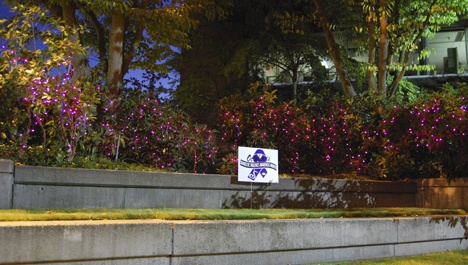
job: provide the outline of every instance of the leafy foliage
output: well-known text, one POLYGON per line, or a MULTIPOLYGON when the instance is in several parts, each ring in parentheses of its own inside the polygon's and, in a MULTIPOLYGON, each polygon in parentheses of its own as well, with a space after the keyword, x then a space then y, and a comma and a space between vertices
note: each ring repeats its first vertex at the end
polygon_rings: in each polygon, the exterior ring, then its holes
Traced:
MULTIPOLYGON (((443 91, 418 99, 399 99, 399 104, 376 94, 365 93, 351 100, 327 92, 317 95, 310 94, 308 98, 300 108, 296 108, 287 103, 279 104, 275 101, 275 91, 264 87, 260 92, 258 86, 254 86, 244 100, 238 97, 224 100, 220 104, 223 140, 229 144, 227 147, 234 151, 238 146, 252 146, 278 149, 280 167, 283 173, 300 173, 320 175, 341 174, 354 174, 370 176, 374 178, 394 179, 428 177, 462 177, 468 166, 467 159, 466 136, 468 132, 466 86, 455 89, 447 85, 443 91)), ((224 163, 236 163, 232 156, 228 156, 224 163)), ((220 171, 227 170, 232 171, 233 166, 224 166, 220 171)))
MULTIPOLYGON (((399 83, 407 70, 416 71, 429 71, 434 69, 434 65, 426 65, 419 63, 413 63, 410 59, 410 55, 417 55, 419 60, 427 58, 430 54, 429 50, 418 51, 421 38, 432 38, 442 25, 450 25, 457 21, 460 17, 464 16, 468 7, 468 1, 464 0, 451 1, 447 0, 429 1, 420 0, 402 1, 385 1, 367 0, 363 1, 343 0, 314 0, 309 9, 316 9, 312 17, 298 12, 288 16, 297 16, 296 21, 314 21, 323 28, 329 49, 342 84, 344 92, 354 97, 354 86, 348 80, 348 73, 352 68, 342 64, 346 56, 341 55, 335 40, 339 38, 344 41, 343 45, 350 45, 367 55, 368 61, 361 66, 366 70, 368 90, 372 90, 385 96, 392 97, 398 90, 399 83), (391 85, 386 80, 389 76, 393 76, 391 85), (341 33, 332 35, 332 31, 341 33)), ((297 23, 289 23, 289 27, 295 27, 297 23)))
POLYGON ((193 124, 186 114, 171 107, 167 104, 161 104, 157 96, 151 92, 137 89, 125 90, 125 98, 117 114, 106 117, 106 121, 101 124, 102 133, 106 137, 99 137, 95 140, 107 139, 104 142, 94 144, 101 150, 106 150, 105 156, 117 156, 120 160, 152 166, 157 168, 182 172, 212 172, 214 166, 217 150, 213 131, 205 125, 193 124))
POLYGON ((90 121, 94 119, 95 106, 99 101, 96 90, 89 83, 77 81, 73 83, 68 75, 71 71, 69 53, 85 53, 84 49, 76 42, 71 42, 67 37, 68 31, 61 21, 45 16, 43 11, 38 8, 29 8, 19 5, 15 9, 19 13, 9 21, 3 21, 0 30, 0 34, 4 37, 1 49, 1 66, 2 82, 0 88, 2 110, 5 114, 0 121, 0 127, 2 139, 10 144, 26 151, 31 143, 35 153, 39 150, 34 145, 40 145, 43 152, 52 148, 58 162, 65 159, 70 162, 75 155, 78 147, 86 135, 90 121), (39 26, 43 30, 36 30, 39 26))
POLYGON ((74 80, 71 76, 74 71, 70 54, 85 52, 79 42, 71 42, 67 35, 74 30, 66 26, 59 20, 48 17, 38 6, 28 7, 18 5, 17 9, 20 14, 9 21, 3 21, 0 33, 4 36, 0 60, 0 72, 2 76, 0 91, 1 100, 0 109, 0 157, 13 159, 18 162, 30 165, 73 166, 87 160, 96 162, 103 157, 115 157, 153 167, 182 171, 199 172, 212 171, 216 150, 212 133, 206 126, 192 124, 185 114, 159 103, 158 94, 152 89, 144 90, 136 89, 127 91, 121 107, 117 112, 111 113, 103 111, 99 117, 97 112, 100 99, 107 96, 108 88, 80 80, 74 80), (30 35, 38 27, 43 28, 36 34, 30 35))

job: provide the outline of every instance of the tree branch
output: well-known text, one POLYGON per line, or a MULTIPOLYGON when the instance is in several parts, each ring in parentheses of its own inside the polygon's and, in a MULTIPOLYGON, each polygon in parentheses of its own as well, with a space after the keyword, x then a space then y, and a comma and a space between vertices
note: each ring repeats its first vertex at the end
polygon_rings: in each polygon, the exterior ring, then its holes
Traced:
POLYGON ((101 65, 101 68, 104 73, 106 73, 108 69, 108 61, 106 49, 105 30, 104 28, 97 18, 94 12, 91 11, 86 8, 83 8, 85 14, 88 18, 90 21, 96 32, 97 38, 97 44, 99 60, 101 65))
MULTIPOLYGON (((402 69, 396 76, 392 82, 392 83, 389 90, 389 96, 393 96, 396 91, 397 88, 399 83, 403 77, 405 73, 406 69, 406 66, 409 60, 409 51, 405 51, 405 55, 403 60, 402 69)), ((418 33, 415 37, 412 42, 413 45, 417 43, 421 39, 424 29, 428 26, 430 21, 431 13, 430 11, 435 4, 436 4, 437 0, 432 0, 432 1, 427 11, 426 17, 423 23, 423 25, 420 29, 418 33)))
MULTIPOLYGON (((122 74, 124 75, 128 72, 131 62, 134 57, 143 37, 144 25, 141 21, 136 21, 137 24, 135 32, 135 36, 130 45, 130 46, 129 50, 125 53, 125 56, 122 67, 122 74)), ((143 0, 141 4, 138 8, 145 9, 149 8, 148 7, 148 2, 147 0, 143 0)), ((134 5, 138 5, 135 1, 134 5)))
POLYGON ((344 65, 339 53, 338 47, 333 36, 331 31, 330 26, 322 0, 314 0, 314 3, 317 9, 319 16, 321 25, 324 32, 329 51, 334 63, 337 73, 340 78, 340 80, 344 93, 350 97, 357 95, 352 84, 348 74, 347 73, 344 65))

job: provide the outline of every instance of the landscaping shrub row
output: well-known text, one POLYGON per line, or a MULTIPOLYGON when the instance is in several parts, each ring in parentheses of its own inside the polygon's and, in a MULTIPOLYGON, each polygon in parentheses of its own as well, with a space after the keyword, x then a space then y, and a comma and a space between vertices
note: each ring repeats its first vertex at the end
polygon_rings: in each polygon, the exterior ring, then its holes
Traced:
MULTIPOLYGON (((465 85, 455 89, 447 84, 441 92, 436 92, 413 101, 401 101, 385 99, 375 95, 364 94, 352 99, 345 99, 327 92, 309 97, 297 108, 289 103, 278 103, 274 92, 267 88, 255 88, 244 96, 237 96, 221 101, 220 106, 222 113, 222 141, 228 143, 234 149, 238 146, 255 146, 278 149, 280 170, 284 173, 300 173, 316 175, 345 174, 359 174, 374 178, 396 179, 430 177, 466 177, 465 173, 468 169, 468 123, 466 114, 468 101, 466 96, 468 91, 465 85)), ((235 154, 224 161, 232 163, 230 167, 224 165, 222 173, 235 172, 236 166, 235 154)))
MULTIPOLYGON (((12 159, 28 165, 106 167, 102 156, 117 161, 120 165, 112 164, 106 168, 131 168, 137 165, 165 170, 186 172, 237 174, 237 146, 246 146, 278 149, 280 173, 320 175, 347 174, 368 176, 377 179, 396 179, 430 177, 444 177, 451 178, 464 177, 468 169, 467 115, 467 85, 461 85, 456 89, 447 85, 441 91, 419 96, 412 100, 388 99, 366 93, 351 99, 345 98, 326 90, 319 93, 309 93, 296 107, 290 102, 283 102, 276 97, 276 91, 268 87, 254 85, 247 93, 223 99, 218 103, 220 120, 218 129, 192 123, 189 117, 173 106, 161 103, 158 96, 150 91, 137 89, 126 91, 119 109, 116 113, 97 117, 96 110, 82 102, 86 93, 79 91, 75 93, 56 93, 60 100, 47 99, 33 105, 42 107, 33 109, 31 98, 23 101, 3 95, 6 103, 0 107, 2 113, 0 123, 0 158, 12 159), (74 111, 66 110, 64 102, 73 107, 74 111), (82 112, 78 106, 87 106, 82 112)), ((100 91, 88 92, 94 99, 100 91)))

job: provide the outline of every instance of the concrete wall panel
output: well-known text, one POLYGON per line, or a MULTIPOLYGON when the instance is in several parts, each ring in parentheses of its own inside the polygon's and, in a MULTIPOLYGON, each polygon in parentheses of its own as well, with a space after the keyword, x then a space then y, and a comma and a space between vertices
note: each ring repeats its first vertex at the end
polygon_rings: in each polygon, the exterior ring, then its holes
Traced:
POLYGON ((124 208, 125 193, 125 189, 116 187, 114 188, 96 187, 59 186, 31 185, 23 185, 19 184, 14 187, 13 208, 25 209, 30 208, 124 208))
POLYGON ((13 161, 9 160, 0 159, 0 209, 11 209, 12 205, 14 178, 14 165, 13 161))
POLYGON ((257 208, 312 208, 389 207, 402 207, 415 206, 416 184, 409 182, 383 182, 322 179, 280 179, 280 184, 261 184, 239 183, 236 177, 224 175, 180 174, 171 173, 106 170, 72 169, 23 166, 17 166, 15 170, 14 193, 12 204, 14 208, 53 208, 57 207, 76 208, 99 208, 103 207, 110 208, 137 207, 137 208, 158 207, 191 208, 257 208))
POLYGON ((468 241, 463 238, 463 232, 456 226, 444 225, 434 225, 423 218, 405 218, 407 219, 380 218, 279 220, 247 221, 159 221, 155 220, 115 221, 38 222, 0 222, 0 264, 72 264, 88 265, 129 264, 145 265, 150 264, 170 264, 175 265, 192 264, 301 264, 401 256, 468 248, 468 241), (420 237, 410 240, 411 236, 428 232, 424 226, 437 230, 429 237, 420 237))
POLYGON ((7 263, 67 261, 74 261, 139 258, 163 256, 167 257, 171 252, 172 228, 170 223, 154 221, 97 221, 87 222, 78 221, 74 222, 10 222, 0 223, 0 264, 7 263))
POLYGON ((320 249, 315 249, 292 251, 270 252, 244 253, 233 255, 225 254, 210 256, 201 256, 173 257, 171 265, 201 265, 212 264, 235 265, 243 264, 256 265, 264 265, 307 264, 314 263, 333 262, 390 257, 394 256, 394 246, 366 246, 357 248, 352 247, 346 248, 320 249))
POLYGON ((72 261, 53 263, 55 265, 130 265, 171 265, 170 261, 171 260, 166 257, 153 257, 149 258, 132 258, 116 260, 103 260, 95 261, 97 260, 83 261, 72 261))
POLYGON ((466 232, 468 236, 468 216, 435 216, 433 217, 409 218, 399 218, 398 233, 399 243, 426 241, 432 241, 442 239, 462 239, 466 232))
POLYGON ((452 239, 454 240, 437 241, 417 242, 409 244, 399 244, 395 246, 395 256, 404 256, 424 254, 436 252, 442 252, 454 250, 464 250, 468 249, 468 240, 452 239))
POLYGON ((374 219, 370 220, 360 219, 349 219, 344 222, 340 219, 329 219, 325 222, 316 218, 316 220, 286 220, 266 221, 194 222, 181 224, 175 223, 174 241, 176 247, 174 251, 174 255, 185 255, 189 253, 195 253, 199 254, 214 253, 265 251, 280 251, 351 246, 371 244, 391 244, 397 242, 397 234, 392 232, 397 230, 397 222, 387 219, 374 219))
POLYGON ((125 203, 123 208, 161 208, 165 207, 172 208, 180 208, 183 204, 185 208, 221 208, 221 195, 222 191, 218 190, 184 189, 151 189, 127 188, 125 195, 125 203))

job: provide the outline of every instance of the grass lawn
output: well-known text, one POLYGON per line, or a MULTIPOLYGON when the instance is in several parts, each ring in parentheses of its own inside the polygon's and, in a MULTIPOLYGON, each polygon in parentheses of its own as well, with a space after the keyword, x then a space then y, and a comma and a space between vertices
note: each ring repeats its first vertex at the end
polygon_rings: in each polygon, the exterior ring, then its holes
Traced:
POLYGON ((391 265, 389 264, 396 265, 457 265, 468 264, 468 250, 457 250, 459 251, 454 251, 434 253, 422 255, 404 257, 369 260, 347 262, 329 263, 325 263, 328 265, 332 264, 339 265, 337 264, 350 265, 391 265))
POLYGON ((0 210, 0 221, 53 221, 76 220, 106 220, 139 219, 182 220, 244 220, 267 219, 288 219, 311 218, 333 218, 382 217, 407 217, 418 216, 466 214, 465 211, 457 209, 438 209, 416 208, 366 208, 361 209, 357 208, 353 209, 266 209, 262 210, 252 209, 164 209, 40 209, 26 210, 22 209, 0 210))

